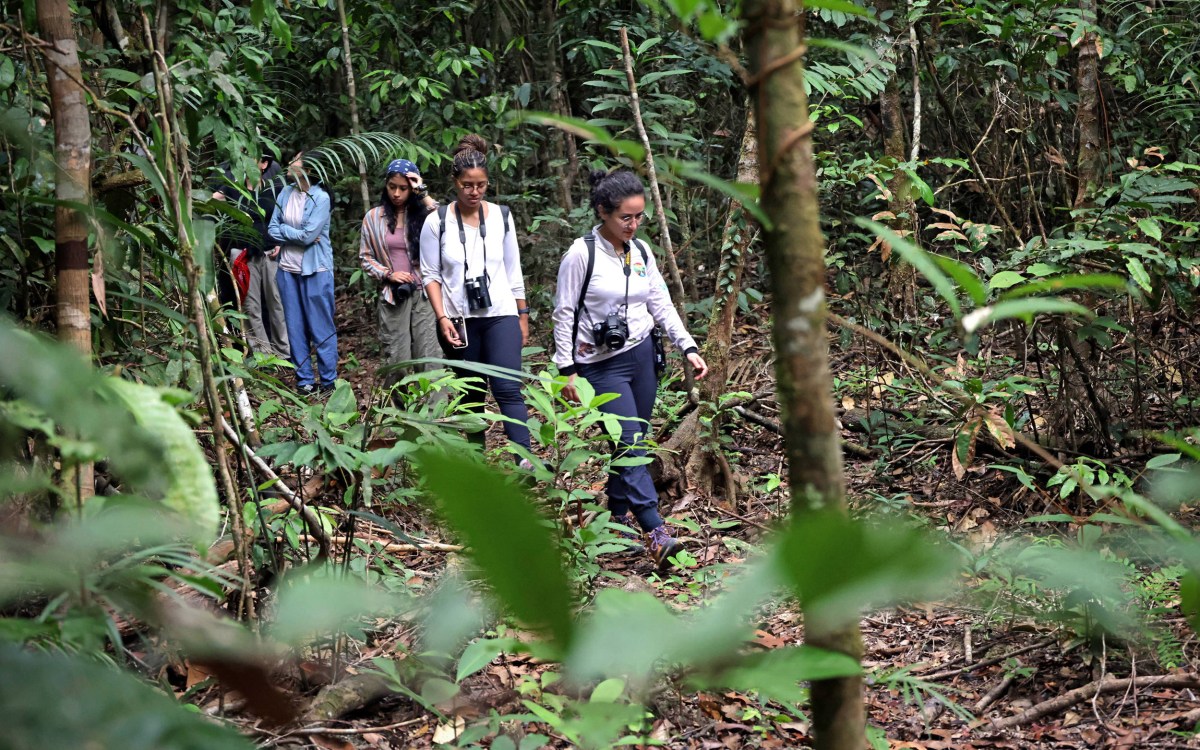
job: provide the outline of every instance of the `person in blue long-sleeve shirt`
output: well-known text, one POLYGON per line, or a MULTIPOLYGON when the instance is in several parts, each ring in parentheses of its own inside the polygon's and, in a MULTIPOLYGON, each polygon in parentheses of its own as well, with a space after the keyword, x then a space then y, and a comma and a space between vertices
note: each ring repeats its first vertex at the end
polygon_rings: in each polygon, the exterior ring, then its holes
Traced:
POLYGON ((271 252, 279 264, 276 278, 283 306, 292 362, 296 370, 296 386, 301 393, 308 394, 331 390, 337 375, 337 333, 334 318, 333 254, 330 239, 330 196, 320 185, 313 181, 305 169, 302 151, 288 165, 290 183, 280 192, 267 232, 280 247, 271 252), (317 370, 314 374, 311 351, 316 350, 317 370))

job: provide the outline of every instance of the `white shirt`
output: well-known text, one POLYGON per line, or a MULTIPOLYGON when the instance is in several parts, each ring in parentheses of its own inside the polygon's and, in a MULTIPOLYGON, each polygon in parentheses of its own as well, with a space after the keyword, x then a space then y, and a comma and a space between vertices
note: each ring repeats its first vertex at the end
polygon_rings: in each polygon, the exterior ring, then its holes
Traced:
POLYGON ((434 282, 441 284, 445 315, 471 317, 499 317, 517 314, 516 300, 526 297, 514 222, 510 214, 506 232, 502 212, 498 205, 484 201, 486 238, 482 237, 478 228, 460 224, 456 202, 447 207, 446 226, 442 227, 437 210, 429 214, 422 229, 420 245, 421 277, 425 287, 434 282), (492 306, 470 312, 466 297, 463 280, 484 275, 485 268, 490 281, 489 288, 492 306))
POLYGON ((696 347, 696 342, 688 333, 671 300, 667 286, 657 267, 653 252, 638 239, 630 243, 628 256, 623 250, 619 253, 600 233, 598 224, 591 232, 596 238, 594 267, 580 316, 578 334, 573 342, 571 335, 580 292, 587 269, 588 249, 584 238, 576 239, 562 259, 559 270, 554 316, 555 363, 561 372, 571 373, 575 364, 598 362, 630 349, 648 337, 656 322, 662 325, 668 337, 682 352, 696 347), (627 343, 622 349, 611 350, 594 342, 592 323, 602 322, 610 312, 624 313, 629 331, 627 343), (644 261, 641 247, 646 249, 644 261), (624 273, 628 262, 629 274, 624 273))

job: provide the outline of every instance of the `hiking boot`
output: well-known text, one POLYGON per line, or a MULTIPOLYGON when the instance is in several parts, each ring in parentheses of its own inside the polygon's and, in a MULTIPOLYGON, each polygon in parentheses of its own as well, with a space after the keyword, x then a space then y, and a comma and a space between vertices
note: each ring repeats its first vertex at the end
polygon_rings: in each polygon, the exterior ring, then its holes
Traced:
POLYGON ((639 527, 636 520, 629 511, 620 516, 613 516, 610 520, 609 524, 616 524, 626 528, 616 528, 612 529, 617 537, 619 542, 625 545, 627 553, 642 552, 645 548, 641 540, 641 535, 636 532, 639 527))
POLYGON ((673 566, 669 558, 677 554, 684 549, 683 543, 669 535, 667 527, 663 525, 652 530, 649 534, 649 540, 648 551, 660 571, 664 571, 673 566))

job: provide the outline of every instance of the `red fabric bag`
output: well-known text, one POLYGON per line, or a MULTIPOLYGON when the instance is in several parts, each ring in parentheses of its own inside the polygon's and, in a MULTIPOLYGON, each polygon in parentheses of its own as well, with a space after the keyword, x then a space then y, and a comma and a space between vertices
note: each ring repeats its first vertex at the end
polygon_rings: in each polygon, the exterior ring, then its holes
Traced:
POLYGON ((238 289, 239 302, 245 299, 249 289, 250 279, 250 271, 248 263, 249 251, 243 250, 232 264, 232 274, 238 289))

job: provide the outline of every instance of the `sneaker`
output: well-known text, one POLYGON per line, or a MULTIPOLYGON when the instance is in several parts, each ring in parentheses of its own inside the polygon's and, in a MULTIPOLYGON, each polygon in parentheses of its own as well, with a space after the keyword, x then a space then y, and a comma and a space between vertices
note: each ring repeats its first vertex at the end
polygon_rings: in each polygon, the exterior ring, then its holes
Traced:
POLYGON ((610 524, 617 524, 624 528, 612 529, 621 543, 625 544, 628 553, 645 551, 641 539, 641 535, 636 532, 639 527, 632 513, 627 512, 623 515, 610 518, 610 524))
POLYGON ((649 534, 649 540, 648 551, 660 571, 670 568, 672 564, 669 558, 677 554, 685 548, 682 542, 670 536, 666 526, 662 525, 652 530, 649 534))

